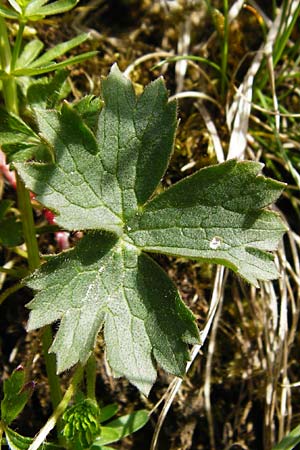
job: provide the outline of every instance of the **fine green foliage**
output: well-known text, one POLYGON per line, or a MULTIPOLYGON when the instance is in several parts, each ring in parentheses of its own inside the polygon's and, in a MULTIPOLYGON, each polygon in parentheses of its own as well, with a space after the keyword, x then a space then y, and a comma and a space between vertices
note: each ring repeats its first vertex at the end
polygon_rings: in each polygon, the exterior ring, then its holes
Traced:
POLYGON ((172 148, 176 126, 176 103, 167 101, 167 93, 162 78, 151 83, 140 97, 136 98, 132 85, 115 66, 102 86, 104 105, 101 111, 96 132, 91 131, 76 110, 65 104, 61 112, 37 110, 36 115, 40 133, 55 153, 55 164, 45 164, 34 162, 16 164, 16 168, 30 190, 35 192, 39 201, 57 213, 57 223, 64 229, 89 231, 75 248, 52 258, 28 279, 27 285, 39 292, 29 306, 31 312, 28 327, 29 331, 61 319, 58 332, 50 350, 57 354, 58 371, 63 371, 79 361, 85 363, 92 349, 98 332, 103 326, 109 362, 116 376, 125 376, 147 395, 156 377, 154 360, 166 370, 179 376, 183 374, 188 356, 188 344, 199 343, 199 334, 192 314, 181 300, 176 288, 161 268, 144 252, 159 252, 223 264, 233 269, 249 282, 257 284, 257 279, 269 280, 278 277, 272 255, 266 252, 275 249, 284 229, 281 219, 274 213, 263 209, 279 196, 283 185, 258 174, 262 166, 257 163, 232 161, 202 170, 158 195, 153 195, 167 167, 172 148))
POLYGON ((0 16, 1 16, 7 19, 16 19, 23 22, 38 20, 50 15, 62 13, 71 10, 79 2, 76 0, 57 0, 50 3, 49 0, 10 0, 9 3, 11 8, 1 5, 0 10, 0 16))
POLYGON ((14 84, 17 78, 26 76, 29 77, 44 74, 61 69, 73 64, 81 62, 97 54, 97 50, 84 53, 68 58, 63 61, 56 60, 89 39, 89 34, 83 33, 67 41, 58 44, 41 54, 45 45, 38 39, 34 39, 27 43, 23 47, 23 34, 25 26, 28 21, 33 21, 40 20, 48 16, 59 14, 70 10, 77 4, 78 0, 58 0, 50 2, 49 0, 9 0, 10 7, 0 5, 0 26, 2 37, 0 44, 0 80, 2 77, 4 84, 3 89, 4 91, 5 103, 15 103, 14 108, 8 107, 10 111, 17 112, 17 99, 7 100, 7 95, 10 90, 10 96, 15 96, 14 89, 9 85, 12 79, 14 84), (11 50, 4 19, 5 20, 13 20, 19 23, 18 30, 14 45, 11 50))
POLYGON ((16 77, 23 76, 32 76, 39 75, 62 69, 72 64, 78 63, 96 55, 96 51, 87 52, 67 59, 65 61, 57 62, 55 60, 63 55, 75 47, 76 47, 88 40, 89 36, 86 32, 68 41, 56 45, 56 46, 45 52, 40 57, 39 55, 44 46, 42 42, 38 40, 31 41, 25 46, 16 63, 16 67, 11 72, 11 74, 16 77))
MULTIPOLYGON (((48 147, 42 142, 36 132, 31 128, 18 116, 9 112, 3 108, 0 108, 0 141, 1 149, 5 152, 8 162, 27 161, 25 160, 35 159, 39 161, 51 161, 52 157, 48 147)), ((31 115, 31 108, 58 108, 60 102, 69 92, 69 87, 66 81, 69 74, 67 70, 59 71, 51 78, 44 77, 37 80, 31 79, 28 87, 24 93, 28 106, 28 114, 31 115)))

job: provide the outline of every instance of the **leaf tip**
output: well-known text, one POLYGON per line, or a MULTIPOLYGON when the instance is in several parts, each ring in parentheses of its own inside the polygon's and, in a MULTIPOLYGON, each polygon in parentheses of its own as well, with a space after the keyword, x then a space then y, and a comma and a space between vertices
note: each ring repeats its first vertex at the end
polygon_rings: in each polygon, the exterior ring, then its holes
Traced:
POLYGON ((112 66, 109 73, 109 77, 111 75, 124 76, 120 69, 118 65, 116 61, 112 66))

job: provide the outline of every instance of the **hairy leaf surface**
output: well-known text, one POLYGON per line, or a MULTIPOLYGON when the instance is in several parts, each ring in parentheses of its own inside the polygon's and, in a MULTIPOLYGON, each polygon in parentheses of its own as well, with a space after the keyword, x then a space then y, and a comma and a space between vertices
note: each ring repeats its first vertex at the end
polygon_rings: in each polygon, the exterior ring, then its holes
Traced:
POLYGON ((274 250, 285 228, 276 213, 262 209, 277 198, 283 186, 258 174, 262 166, 256 163, 231 161, 202 170, 158 195, 155 191, 166 169, 172 149, 176 124, 176 104, 169 101, 162 78, 148 85, 141 96, 136 97, 132 84, 114 67, 102 86, 104 106, 101 110, 95 132, 87 127, 82 113, 65 104, 61 112, 38 110, 36 114, 40 133, 56 156, 53 164, 28 163, 15 165, 28 187, 36 193, 38 200, 56 212, 58 224, 69 230, 83 230, 87 232, 76 248, 52 258, 28 279, 28 285, 38 292, 29 306, 31 310, 28 328, 34 329, 56 321, 61 321, 51 349, 57 354, 58 371, 63 371, 79 361, 84 363, 92 350, 99 330, 103 327, 109 363, 117 376, 124 375, 144 393, 148 393, 156 377, 156 363, 175 375, 183 375, 188 356, 188 344, 199 342, 199 335, 193 315, 182 302, 176 288, 164 272, 146 252, 158 252, 221 263, 233 269, 249 281, 256 284, 258 279, 268 280, 277 276, 272 254, 267 252, 274 250))
POLYGON ((273 262, 273 257, 263 250, 275 250, 283 230, 282 221, 274 213, 260 209, 275 201, 282 188, 279 183, 261 176, 256 176, 263 166, 259 163, 245 162, 237 163, 234 159, 225 163, 204 169, 178 183, 145 205, 144 210, 129 221, 129 234, 135 245, 147 251, 164 253, 228 265, 251 283, 257 284, 257 279, 275 279, 277 272, 273 262))

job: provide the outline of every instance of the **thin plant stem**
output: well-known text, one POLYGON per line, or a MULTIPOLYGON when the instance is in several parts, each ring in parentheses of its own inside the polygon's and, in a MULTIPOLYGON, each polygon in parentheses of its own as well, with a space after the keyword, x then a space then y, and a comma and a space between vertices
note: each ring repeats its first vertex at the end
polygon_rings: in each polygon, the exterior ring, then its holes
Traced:
MULTIPOLYGON (((186 366, 186 373, 188 372, 195 359, 206 340, 213 323, 214 318, 217 311, 220 300, 223 293, 223 288, 227 275, 223 266, 217 266, 210 306, 206 323, 200 334, 201 343, 194 345, 191 351, 190 358, 186 366)), ((150 450, 157 450, 158 438, 164 421, 176 395, 180 388, 184 378, 175 377, 169 386, 165 403, 159 416, 157 425, 154 431, 152 440, 150 450)))
POLYGON ((86 377, 87 397, 93 400, 96 400, 95 387, 96 389, 96 361, 95 356, 93 353, 89 358, 85 367, 86 377))
MULTIPOLYGON (((53 409, 54 410, 56 409, 62 400, 62 393, 60 385, 60 380, 56 372, 56 359, 54 353, 49 353, 49 349, 51 345, 53 337, 52 334, 51 326, 47 324, 42 331, 42 343, 43 353, 45 361, 46 369, 47 376, 50 389, 50 396, 53 409)), ((59 443, 63 444, 64 439, 62 433, 62 424, 59 419, 57 422, 57 435, 59 443)))
POLYGON ((16 63, 19 56, 22 42, 23 34, 25 26, 25 22, 20 22, 18 31, 15 42, 13 50, 10 68, 11 72, 12 71, 15 69, 16 63))
POLYGON ((8 111, 13 113, 18 114, 18 105, 16 84, 14 78, 10 76, 11 60, 11 50, 7 32, 7 28, 4 19, 0 16, 0 57, 1 67, 8 75, 2 79, 3 86, 2 90, 6 107, 8 111))
POLYGON ((224 0, 224 27, 223 46, 222 50, 221 67, 222 76, 221 77, 221 97, 224 98, 225 94, 226 85, 227 77, 228 54, 228 48, 229 32, 228 11, 228 0, 224 0))
POLYGON ((45 440, 50 432, 55 426, 58 420, 67 408, 69 403, 73 396, 76 392, 78 384, 81 382, 83 375, 83 369, 80 365, 76 370, 74 374, 73 378, 68 388, 61 401, 58 405, 55 410, 46 423, 41 429, 28 449, 29 450, 38 450, 41 445, 45 440))
POLYGON ((2 441, 3 431, 3 427, 1 421, 0 422, 0 450, 2 449, 2 441))
POLYGON ((290 3, 289 8, 290 9, 285 16, 282 21, 284 28, 278 37, 275 44, 274 53, 274 68, 282 56, 283 53, 286 48, 287 44, 300 12, 300 5, 295 0, 290 3))
POLYGON ((31 204, 30 195, 23 182, 16 173, 17 188, 18 204, 22 219, 23 231, 25 241, 27 249, 28 257, 28 263, 30 271, 33 271, 39 267, 40 263, 40 259, 38 245, 36 237, 34 221, 32 208, 31 204))
POLYGON ((1 293, 0 298, 0 305, 5 301, 7 297, 21 289, 23 287, 22 283, 17 283, 12 286, 8 288, 3 292, 1 293))
POLYGON ((50 395, 52 404, 54 409, 56 408, 62 399, 62 394, 61 392, 59 378, 56 373, 56 364, 55 355, 52 353, 48 354, 52 341, 52 334, 50 326, 45 326, 43 332, 42 339, 43 353, 48 356, 45 359, 46 368, 50 387, 50 395))

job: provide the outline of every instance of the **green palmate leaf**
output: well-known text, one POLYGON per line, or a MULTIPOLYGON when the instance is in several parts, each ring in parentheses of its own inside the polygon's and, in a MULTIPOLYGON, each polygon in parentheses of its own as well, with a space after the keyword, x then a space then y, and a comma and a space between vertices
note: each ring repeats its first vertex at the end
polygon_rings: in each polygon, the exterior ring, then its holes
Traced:
POLYGON ((61 112, 37 110, 36 115, 41 136, 55 150, 56 164, 25 163, 15 165, 27 186, 36 193, 38 200, 57 212, 57 224, 69 230, 90 230, 76 248, 51 259, 28 280, 28 285, 39 292, 29 306, 31 310, 28 328, 33 329, 60 319, 60 326, 51 348, 57 355, 58 370, 62 371, 79 361, 85 363, 93 347, 98 331, 103 327, 109 361, 116 375, 124 375, 144 392, 148 392, 155 379, 155 361, 171 373, 182 376, 188 356, 188 344, 199 342, 199 335, 192 314, 183 304, 175 287, 164 272, 145 252, 158 252, 221 263, 233 269, 250 282, 257 283, 257 279, 270 279, 277 276, 272 255, 267 251, 274 250, 284 230, 284 226, 276 214, 262 209, 277 198, 284 185, 258 175, 262 165, 250 162, 240 163, 232 161, 202 170, 159 195, 152 197, 166 169, 171 153, 176 125, 176 104, 168 101, 165 87, 161 78, 146 87, 143 94, 137 98, 132 85, 115 66, 102 86, 104 105, 100 113, 96 133, 92 132, 84 122, 82 111, 64 105, 61 112))
POLYGON ((161 366, 167 370, 180 376, 183 372, 188 355, 186 342, 194 343, 198 342, 198 333, 191 314, 181 301, 175 287, 164 272, 154 261, 134 247, 106 233, 97 232, 86 235, 75 249, 50 260, 28 283, 30 287, 40 291, 29 306, 32 310, 28 329, 36 328, 61 318, 61 323, 51 350, 57 353, 58 370, 62 371, 76 363, 79 359, 84 362, 94 344, 96 335, 105 321, 104 332, 107 349, 107 357, 117 376, 125 375, 144 392, 148 392, 156 377, 156 372, 153 366, 152 354, 161 366))

